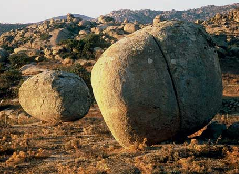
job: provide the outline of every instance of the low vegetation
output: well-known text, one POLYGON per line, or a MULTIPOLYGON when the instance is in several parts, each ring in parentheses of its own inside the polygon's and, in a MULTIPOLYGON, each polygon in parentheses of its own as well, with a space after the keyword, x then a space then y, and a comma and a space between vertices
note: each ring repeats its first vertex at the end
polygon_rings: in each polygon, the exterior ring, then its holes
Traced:
POLYGON ((13 68, 19 68, 26 64, 30 63, 34 61, 34 58, 32 57, 30 57, 23 53, 19 54, 14 54, 10 55, 8 59, 9 59, 9 61, 11 64, 13 68))
MULTIPOLYGON (((20 87, 20 83, 22 78, 22 73, 15 69, 6 69, 4 70, 0 70, 0 98, 13 98, 18 96, 18 88, 20 87)), ((3 67, 0 69, 4 69, 3 67)))
POLYGON ((70 56, 70 58, 75 59, 80 58, 91 59, 95 59, 94 50, 95 47, 99 47, 103 49, 106 48, 107 48, 111 45, 105 41, 100 35, 93 34, 89 34, 83 39, 79 40, 71 39, 65 40, 60 43, 60 45, 64 45, 66 48, 70 50, 69 52, 65 52, 60 54, 63 58, 66 58, 70 56))

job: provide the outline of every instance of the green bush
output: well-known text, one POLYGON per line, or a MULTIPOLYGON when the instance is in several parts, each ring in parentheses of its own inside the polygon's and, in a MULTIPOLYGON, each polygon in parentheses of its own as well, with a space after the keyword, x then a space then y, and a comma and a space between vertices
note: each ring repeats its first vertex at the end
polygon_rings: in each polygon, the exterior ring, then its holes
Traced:
POLYGON ((12 69, 13 70, 7 70, 2 73, 0 73, 0 98, 3 98, 16 97, 18 92, 19 84, 22 79, 22 75, 20 71, 12 69))
POLYGON ((13 54, 8 57, 10 58, 8 58, 12 66, 12 67, 17 68, 19 68, 26 64, 27 64, 34 61, 34 58, 30 57, 29 58, 26 54, 22 53, 20 54, 13 54))
POLYGON ((5 49, 9 54, 12 54, 14 51, 14 47, 6 45, 1 45, 1 47, 5 49))
MULTIPOLYGON (((95 58, 94 52, 94 48, 97 47, 103 48, 107 48, 111 45, 105 41, 100 35, 92 34, 88 34, 84 39, 78 40, 71 39, 65 40, 60 43, 61 45, 65 45, 67 49, 69 49, 71 54, 75 56, 72 57, 77 58, 87 58, 85 59, 95 58), (77 50, 77 52, 73 52, 73 48, 75 50, 77 50)), ((62 53, 61 57, 65 58, 70 55, 68 55, 66 57, 66 53, 62 53)))
POLYGON ((50 37, 50 35, 46 33, 42 33, 40 36, 40 40, 48 40, 50 37))

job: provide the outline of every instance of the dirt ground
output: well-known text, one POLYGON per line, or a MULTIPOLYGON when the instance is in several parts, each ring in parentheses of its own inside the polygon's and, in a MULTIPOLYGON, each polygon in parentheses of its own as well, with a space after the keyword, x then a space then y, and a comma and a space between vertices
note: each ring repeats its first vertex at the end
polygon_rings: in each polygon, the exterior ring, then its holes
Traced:
MULTIPOLYGON (((109 174, 148 174, 171 173, 177 174, 182 173, 239 173, 239 139, 231 139, 220 137, 215 140, 209 139, 203 139, 195 136, 200 134, 203 130, 181 142, 164 142, 157 146, 147 147, 143 144, 136 144, 128 149, 123 149, 112 136, 105 123, 97 105, 91 107, 87 116, 80 120, 74 122, 54 123, 44 123, 32 117, 14 117, 10 118, 0 117, 0 173, 7 174, 13 173, 26 174, 51 174, 55 173, 64 174, 109 174)), ((236 60, 221 60, 223 83, 223 98, 224 104, 220 113, 213 119, 228 126, 233 123, 239 121, 239 107, 236 105, 230 105, 231 101, 239 102, 239 62, 236 60)), ((10 102, 5 108, 14 109, 16 113, 20 113, 21 109, 17 102, 14 104, 10 102)))

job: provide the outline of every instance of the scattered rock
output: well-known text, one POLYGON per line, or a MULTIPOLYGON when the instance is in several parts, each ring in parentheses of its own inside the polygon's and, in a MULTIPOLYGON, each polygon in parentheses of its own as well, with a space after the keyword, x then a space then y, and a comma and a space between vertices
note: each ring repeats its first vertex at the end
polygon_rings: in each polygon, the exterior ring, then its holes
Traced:
POLYGON ((157 25, 161 22, 165 21, 165 18, 161 15, 157 15, 153 20, 153 25, 157 25))
POLYGON ((146 137, 148 145, 157 144, 168 139, 186 136, 191 134, 204 127, 218 111, 221 105, 222 89, 221 73, 217 55, 209 42, 210 38, 203 28, 196 24, 190 23, 171 21, 172 22, 162 22, 157 27, 151 26, 147 27, 132 34, 128 37, 123 38, 104 52, 95 65, 92 71, 91 82, 97 102, 107 124, 113 135, 120 144, 125 147, 132 145, 136 142, 143 143, 146 137))
POLYGON ((75 64, 80 64, 82 66, 90 65, 94 65, 96 62, 96 60, 91 60, 81 59, 77 59, 75 62, 75 64))
POLYGON ((239 139, 239 122, 237 122, 233 123, 232 125, 230 125, 225 134, 226 137, 233 139, 239 139))
POLYGON ((73 14, 68 13, 67 16, 67 22, 73 22, 74 18, 75 18, 73 14))
POLYGON ((133 33, 141 28, 138 27, 140 26, 132 23, 127 23, 124 27, 124 31, 128 33, 133 33))
POLYGON ((106 23, 115 23, 115 19, 109 16, 106 16, 102 15, 98 18, 98 22, 101 23, 105 24, 106 23))
POLYGON ((19 102, 25 111, 30 115, 41 120, 48 121, 71 121, 79 119, 85 116, 88 112, 90 105, 90 97, 89 90, 85 83, 81 78, 74 74, 60 71, 46 71, 42 73, 32 77, 26 80, 22 85, 19 90, 19 102))
POLYGON ((15 48, 14 51, 15 54, 25 54, 30 57, 34 56, 38 56, 40 54, 40 50, 38 49, 34 49, 22 47, 18 47, 20 48, 15 48))
POLYGON ((23 120, 25 120, 29 118, 29 115, 27 113, 23 112, 22 111, 19 115, 18 113, 18 119, 23 120))
POLYGON ((34 64, 26 64, 28 65, 24 65, 24 66, 20 68, 20 72, 21 71, 23 76, 31 76, 44 72, 42 71, 46 71, 46 69, 43 69, 38 67, 34 64))
POLYGON ((56 55, 60 53, 65 51, 65 48, 62 46, 55 46, 51 48, 53 56, 54 55, 56 55))
POLYGON ((92 29, 91 27, 91 32, 96 34, 100 34, 103 30, 103 28, 99 27, 93 27, 92 29))
POLYGON ((88 30, 80 30, 79 33, 79 35, 86 35, 90 33, 88 30))
POLYGON ((35 61, 40 62, 44 61, 45 59, 45 57, 43 56, 39 56, 35 58, 35 61))
POLYGON ((64 28, 65 29, 55 29, 55 30, 51 32, 52 37, 50 38, 50 42, 52 46, 56 46, 58 44, 62 41, 68 39, 70 39, 72 36, 73 35, 68 29, 64 28))
POLYGON ((84 21, 80 21, 78 25, 78 26, 82 27, 86 27, 91 26, 91 22, 90 21, 82 20, 84 21))
POLYGON ((70 58, 66 58, 62 60, 64 61, 62 63, 65 65, 73 65, 75 61, 76 60, 74 60, 70 58))
POLYGON ((204 130, 201 136, 202 138, 211 139, 218 139, 223 133, 227 128, 225 124, 221 124, 216 121, 213 121, 212 123, 207 126, 206 130, 204 130))

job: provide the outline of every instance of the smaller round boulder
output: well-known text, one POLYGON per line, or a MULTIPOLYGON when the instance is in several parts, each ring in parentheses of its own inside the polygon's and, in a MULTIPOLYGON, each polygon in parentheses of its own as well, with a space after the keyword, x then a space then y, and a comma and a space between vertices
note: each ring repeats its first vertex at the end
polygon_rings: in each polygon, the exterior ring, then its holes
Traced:
POLYGON ((48 121, 73 121, 79 119, 83 117, 88 113, 90 106, 90 97, 89 90, 85 83, 81 78, 74 74, 61 71, 45 71, 26 80, 22 85, 19 90, 19 101, 21 105, 26 112, 32 116, 41 120, 48 121))

